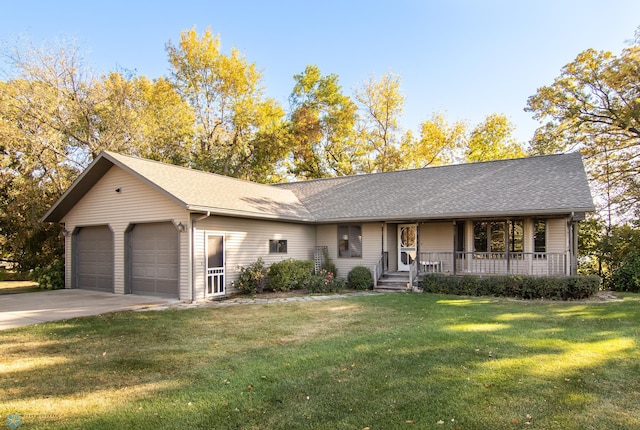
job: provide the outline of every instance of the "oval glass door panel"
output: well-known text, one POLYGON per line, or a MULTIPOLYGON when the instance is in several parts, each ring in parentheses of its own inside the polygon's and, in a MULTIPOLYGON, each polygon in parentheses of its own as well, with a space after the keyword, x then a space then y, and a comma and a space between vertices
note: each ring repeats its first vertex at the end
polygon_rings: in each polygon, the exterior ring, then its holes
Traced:
POLYGON ((405 224, 399 225, 398 232, 398 271, 409 271, 411 263, 415 260, 417 249, 417 226, 414 224, 405 224))

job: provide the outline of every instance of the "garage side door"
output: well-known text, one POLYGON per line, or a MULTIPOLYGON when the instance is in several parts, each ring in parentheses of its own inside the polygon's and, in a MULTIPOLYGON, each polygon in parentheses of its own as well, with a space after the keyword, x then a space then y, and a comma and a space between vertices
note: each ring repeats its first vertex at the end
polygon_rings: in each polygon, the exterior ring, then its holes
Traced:
POLYGON ((77 288, 108 292, 113 292, 114 269, 113 236, 112 232, 108 226, 93 226, 91 227, 83 227, 75 234, 75 252, 76 268, 75 273, 76 277, 74 286, 77 288))
POLYGON ((131 229, 128 235, 130 251, 129 272, 130 292, 135 294, 179 297, 179 267, 178 230, 171 222, 161 223, 137 224, 131 229))

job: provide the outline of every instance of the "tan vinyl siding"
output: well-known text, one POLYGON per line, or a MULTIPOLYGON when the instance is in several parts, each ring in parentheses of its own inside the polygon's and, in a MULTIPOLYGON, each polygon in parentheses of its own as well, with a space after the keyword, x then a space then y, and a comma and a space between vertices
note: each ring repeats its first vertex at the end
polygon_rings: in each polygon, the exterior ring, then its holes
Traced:
POLYGON ((564 253, 568 251, 568 240, 566 219, 563 218, 547 219, 547 247, 546 251, 549 253, 564 253))
MULTIPOLYGON (((62 220, 67 231, 71 232, 77 227, 97 225, 108 225, 114 233, 114 293, 124 294, 125 289, 125 231, 130 224, 149 222, 171 221, 176 224, 188 225, 188 215, 186 211, 156 190, 136 179, 118 167, 112 167, 78 203, 68 212, 62 220), (114 190, 121 189, 119 193, 114 190)), ((188 299, 189 290, 188 271, 188 242, 187 233, 179 233, 180 259, 180 299, 184 300, 188 299)), ((65 255, 67 263, 72 261, 72 242, 70 234, 65 240, 65 255)), ((71 264, 66 264, 66 285, 71 287, 71 264)))
POLYGON ((338 247, 337 224, 321 225, 317 226, 317 246, 327 246, 329 254, 338 271, 338 277, 346 278, 350 270, 354 267, 360 265, 365 266, 372 269, 382 255, 382 227, 380 223, 365 223, 363 224, 353 224, 361 226, 362 240, 362 257, 348 258, 342 258, 338 257, 338 247))
POLYGON ((206 267, 206 248, 205 243, 207 234, 223 234, 225 239, 225 285, 227 294, 236 292, 231 283, 237 280, 239 273, 239 267, 244 267, 256 261, 261 256, 267 266, 275 262, 287 259, 313 259, 315 246, 315 227, 310 225, 261 220, 213 216, 197 221, 194 243, 194 270, 195 296, 196 300, 203 299, 205 295, 206 267), (287 253, 269 253, 269 239, 287 240, 287 253))
POLYGON ((420 224, 419 237, 419 248, 420 252, 452 252, 453 250, 454 230, 452 222, 439 222, 437 223, 428 223, 420 224))

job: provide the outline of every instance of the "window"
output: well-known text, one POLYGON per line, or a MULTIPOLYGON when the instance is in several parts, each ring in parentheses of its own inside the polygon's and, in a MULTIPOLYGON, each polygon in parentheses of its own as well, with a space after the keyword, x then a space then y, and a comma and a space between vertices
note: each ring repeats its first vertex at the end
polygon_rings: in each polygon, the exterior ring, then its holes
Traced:
POLYGON ((487 235, 488 229, 488 222, 475 222, 474 225, 474 252, 488 252, 489 248, 488 247, 487 235))
POLYGON ((345 225, 343 226, 338 226, 338 253, 339 257, 362 257, 362 240, 361 225, 345 225))
POLYGON ((269 253, 287 253, 287 240, 278 240, 273 239, 269 240, 269 253))
POLYGON ((507 225, 509 229, 509 252, 516 253, 520 253, 524 252, 524 226, 522 221, 508 221, 507 225))
POLYGON ((503 253, 507 251, 514 253, 520 253, 524 251, 524 232, 523 221, 494 221, 488 222, 484 221, 474 223, 474 252, 484 252, 503 253))
POLYGON ((534 251, 537 253, 546 253, 546 220, 534 220, 534 251))

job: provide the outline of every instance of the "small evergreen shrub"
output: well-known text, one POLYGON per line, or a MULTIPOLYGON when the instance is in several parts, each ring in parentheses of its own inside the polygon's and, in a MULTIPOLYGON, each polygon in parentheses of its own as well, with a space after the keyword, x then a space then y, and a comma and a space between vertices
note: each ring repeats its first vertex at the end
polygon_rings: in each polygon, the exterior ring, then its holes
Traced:
POLYGON ((44 268, 35 268, 32 274, 32 278, 39 284, 40 289, 54 290, 65 288, 65 272, 64 262, 61 260, 56 260, 52 263, 44 268))
POLYGON ((262 258, 258 258, 256 262, 252 263, 248 266, 239 268, 240 273, 237 281, 235 281, 234 285, 241 293, 250 294, 261 293, 266 282, 268 272, 264 265, 262 258))
POLYGON ((299 289, 303 289, 308 287, 313 276, 314 264, 313 260, 297 260, 289 259, 274 263, 270 267, 268 284, 271 289, 275 291, 282 291, 284 292, 299 289))
POLYGON ((356 266, 352 268, 348 275, 347 282, 349 287, 358 290, 365 290, 370 288, 373 284, 373 277, 371 273, 370 269, 364 266, 356 266))
POLYGON ((345 286, 345 280, 342 278, 336 278, 333 272, 328 271, 323 269, 318 274, 313 276, 309 284, 309 293, 325 293, 338 292, 342 290, 345 286))
POLYGON ((600 286, 600 278, 596 276, 525 276, 521 275, 493 276, 464 275, 456 276, 440 274, 431 274, 420 280, 420 285, 424 292, 447 294, 475 296, 492 296, 513 297, 523 299, 538 299, 569 300, 585 299, 597 293, 600 286))

